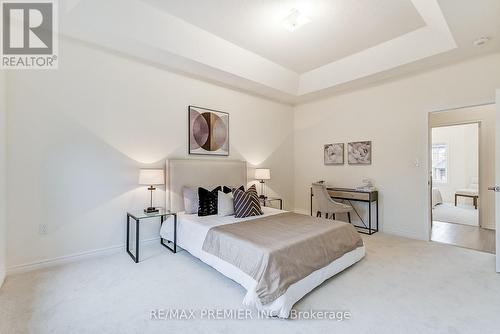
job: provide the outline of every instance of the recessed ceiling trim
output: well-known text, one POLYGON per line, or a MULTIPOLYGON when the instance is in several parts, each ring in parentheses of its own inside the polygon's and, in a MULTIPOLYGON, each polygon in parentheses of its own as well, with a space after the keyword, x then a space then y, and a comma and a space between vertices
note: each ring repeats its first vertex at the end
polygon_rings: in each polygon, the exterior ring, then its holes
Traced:
POLYGON ((303 96, 335 87, 447 51, 457 47, 437 0, 411 0, 418 12, 426 23, 425 27, 305 73, 301 75, 230 42, 139 0, 85 0, 61 13, 61 33, 72 38, 113 50, 142 59, 147 62, 186 73, 213 82, 250 91, 282 101, 286 100, 292 103, 303 96))
POLYGON ((426 23, 426 27, 422 28, 358 53, 305 73, 300 76, 298 96, 314 92, 338 85, 387 70, 456 48, 457 46, 444 17, 437 0, 412 0, 415 7, 426 23))
MULTIPOLYGON (((202 67, 221 72, 222 76, 229 74, 279 91, 286 94, 296 95, 298 87, 299 76, 294 72, 269 60, 184 21, 157 9, 141 1, 135 0, 87 0, 79 2, 77 6, 68 11, 61 12, 61 33, 67 36, 135 56, 146 57, 145 60, 157 62, 157 53, 162 52, 184 59, 184 63, 192 63, 194 69, 202 67)), ((171 61, 166 57, 161 62, 170 67, 171 61)))

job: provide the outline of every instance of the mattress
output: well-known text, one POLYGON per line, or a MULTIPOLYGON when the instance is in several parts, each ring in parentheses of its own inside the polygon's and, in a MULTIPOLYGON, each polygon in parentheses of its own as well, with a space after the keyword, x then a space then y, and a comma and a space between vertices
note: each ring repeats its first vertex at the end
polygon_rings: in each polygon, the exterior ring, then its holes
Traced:
MULTIPOLYGON (((203 244, 208 231, 212 227, 264 217, 262 216, 237 219, 232 216, 221 217, 213 216, 199 217, 195 214, 189 214, 179 213, 177 223, 177 245, 202 261, 238 283, 246 289, 247 293, 243 301, 243 305, 254 307, 268 315, 287 318, 294 304, 304 296, 327 279, 362 259, 365 254, 364 246, 356 248, 324 267, 313 272, 303 279, 291 285, 285 293, 271 303, 263 305, 256 298, 254 291, 257 283, 254 279, 236 267, 202 250, 203 244)), ((161 237, 168 240, 173 240, 173 217, 169 217, 162 226, 160 232, 161 237)), ((285 211, 264 207, 264 216, 272 216, 285 211)))

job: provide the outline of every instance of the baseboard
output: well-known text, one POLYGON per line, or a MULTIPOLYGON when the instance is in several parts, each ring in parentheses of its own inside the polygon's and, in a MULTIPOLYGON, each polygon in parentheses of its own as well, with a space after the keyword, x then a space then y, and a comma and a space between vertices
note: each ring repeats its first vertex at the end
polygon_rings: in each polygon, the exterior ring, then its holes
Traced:
MULTIPOLYGON (((86 259, 94 258, 117 253, 124 251, 126 246, 125 244, 120 245, 83 252, 39 261, 23 264, 12 266, 7 268, 6 275, 11 275, 55 266, 80 261, 86 259)), ((160 240, 159 236, 154 238, 146 239, 139 242, 143 245, 159 241, 160 240)))
MULTIPOLYGON (((380 232, 389 234, 417 240, 428 240, 424 238, 419 234, 415 232, 402 229, 382 228, 381 227, 380 232)), ((297 213, 301 214, 310 215, 310 211, 305 210, 301 209, 295 209, 294 212, 297 213)))
POLYGON ((380 232, 393 235, 411 239, 419 240, 428 241, 428 239, 423 237, 423 236, 416 232, 402 229, 386 228, 382 228, 384 229, 380 229, 380 232))

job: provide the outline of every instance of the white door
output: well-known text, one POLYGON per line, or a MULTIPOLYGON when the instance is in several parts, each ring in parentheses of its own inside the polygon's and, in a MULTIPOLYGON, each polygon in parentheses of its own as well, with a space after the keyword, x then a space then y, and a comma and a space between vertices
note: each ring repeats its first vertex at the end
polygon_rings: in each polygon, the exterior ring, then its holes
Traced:
POLYGON ((500 88, 496 93, 496 147, 495 151, 496 155, 496 160, 495 173, 496 185, 492 185, 492 188, 488 188, 495 191, 495 204, 496 236, 496 250, 497 248, 496 257, 496 271, 500 273, 500 252, 497 251, 500 249, 500 88))

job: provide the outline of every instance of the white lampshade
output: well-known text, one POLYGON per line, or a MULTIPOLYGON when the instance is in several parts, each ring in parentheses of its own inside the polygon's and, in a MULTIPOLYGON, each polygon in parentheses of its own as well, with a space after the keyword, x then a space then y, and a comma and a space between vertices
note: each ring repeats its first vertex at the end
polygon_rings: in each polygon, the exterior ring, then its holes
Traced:
POLYGON ((161 185, 165 184, 164 170, 162 169, 142 169, 140 170, 139 179, 139 184, 142 185, 161 185))
POLYGON ((260 180, 268 180, 271 178, 270 175, 270 169, 259 168, 255 170, 255 179, 260 180))

